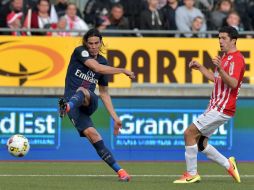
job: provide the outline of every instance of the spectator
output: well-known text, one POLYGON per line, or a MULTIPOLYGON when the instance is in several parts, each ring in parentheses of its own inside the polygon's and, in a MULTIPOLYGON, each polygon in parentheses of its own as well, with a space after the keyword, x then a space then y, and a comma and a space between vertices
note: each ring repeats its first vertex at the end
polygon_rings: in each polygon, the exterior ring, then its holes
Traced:
POLYGON ((87 24, 78 16, 77 15, 77 6, 73 3, 69 3, 67 7, 66 13, 65 17, 67 21, 67 29, 72 30, 83 30, 80 32, 70 32, 71 36, 76 36, 81 35, 86 32, 85 31, 89 30, 89 28, 87 24))
POLYGON ((251 24, 251 20, 248 13, 249 8, 250 4, 250 0, 236 0, 234 1, 235 9, 235 10, 239 15, 241 19, 241 22, 243 26, 245 31, 249 30, 253 30, 253 28, 251 24))
MULTIPOLYGON (((106 29, 129 29, 129 23, 127 18, 123 16, 124 14, 123 6, 121 4, 117 3, 118 4, 114 4, 112 8, 109 17, 97 28, 101 30, 106 29)), ((109 35, 108 33, 107 35, 109 35)))
MULTIPOLYGON (((31 18, 29 18, 29 13, 27 16, 24 25, 25 28, 44 29, 51 29, 56 27, 56 25, 55 20, 53 23, 52 21, 49 14, 50 3, 49 0, 39 0, 37 6, 38 11, 32 11, 31 18)), ((40 32, 34 32, 31 34, 36 35, 50 35, 50 33, 40 32)))
POLYGON ((250 5, 248 9, 248 15, 249 13, 248 17, 249 16, 251 20, 251 26, 253 30, 254 28, 254 0, 250 5))
MULTIPOLYGON (((67 20, 63 15, 61 18, 60 16, 58 23, 57 22, 57 27, 56 29, 62 30, 66 30, 67 28, 67 20)), ((53 31, 52 36, 62 36, 62 37, 66 36, 70 36, 72 35, 68 32, 64 31, 57 31, 59 32, 54 32, 53 31)))
POLYGON ((165 29, 170 30, 177 30, 177 28, 175 20, 175 14, 176 10, 179 6, 179 4, 178 0, 168 0, 166 5, 161 9, 162 16, 163 18, 163 22, 165 26, 165 29))
POLYGON ((216 29, 216 30, 222 27, 223 23, 223 21, 227 16, 233 9, 233 2, 232 4, 231 0, 220 0, 217 4, 215 9, 216 10, 212 12, 210 18, 210 24, 209 29, 216 29))
POLYGON ((84 19, 86 23, 96 27, 99 26, 104 19, 104 17, 105 17, 109 14, 112 4, 110 0, 88 0, 88 1, 85 7, 83 12, 84 14, 84 19))
POLYGON ((16 30, 19 29, 20 29, 22 25, 21 26, 21 21, 23 14, 22 12, 17 13, 13 12, 12 12, 8 14, 7 17, 7 23, 9 28, 13 29, 13 31, 11 33, 11 35, 18 36, 24 35, 20 32, 16 30))
POLYGON ((199 16, 198 16, 194 18, 192 22, 191 30, 193 33, 191 37, 201 38, 205 38, 206 36, 206 34, 202 34, 198 33, 200 32, 203 25, 204 19, 203 17, 199 16))
MULTIPOLYGON (((158 0, 148 0, 148 8, 145 10, 141 12, 140 21, 140 29, 149 30, 161 30, 165 29, 165 28, 162 22, 162 17, 161 12, 159 12, 157 8, 158 6, 158 0)), ((162 36, 159 34, 144 34, 144 36, 162 36)))
POLYGON ((124 9, 124 16, 128 18, 130 27, 130 29, 140 28, 140 15, 143 10, 147 8, 147 0, 122 0, 119 2, 123 5, 124 9))
MULTIPOLYGON (((59 18, 65 15, 68 4, 68 0, 56 0, 55 9, 57 13, 58 18, 59 18)), ((81 19, 82 17, 81 13, 79 9, 77 9, 77 17, 78 15, 81 19)))
MULTIPOLYGON (((192 23, 193 19, 199 16, 203 18, 203 24, 200 30, 202 32, 206 31, 206 24, 204 16, 200 10, 194 7, 195 0, 184 0, 184 5, 179 7, 176 11, 176 23, 177 27, 180 32, 191 32, 192 23)), ((184 36, 186 37, 190 37, 193 35, 190 33, 185 33, 184 36)), ((178 36, 177 34, 176 36, 178 36)))
MULTIPOLYGON (((230 12, 225 20, 225 21, 224 25, 227 26, 231 26, 235 28, 238 32, 245 31, 244 25, 242 24, 240 16, 236 11, 231 11, 233 12, 230 12)), ((250 38, 253 36, 249 35, 239 35, 241 37, 245 37, 250 38)))
MULTIPOLYGON (((18 13, 22 12, 23 8, 23 0, 12 0, 2 6, 0 10, 0 27, 2 28, 6 28, 8 27, 7 22, 7 15, 12 12, 17 13, 18 13)), ((9 34, 4 32, 3 32, 2 34, 9 34)))

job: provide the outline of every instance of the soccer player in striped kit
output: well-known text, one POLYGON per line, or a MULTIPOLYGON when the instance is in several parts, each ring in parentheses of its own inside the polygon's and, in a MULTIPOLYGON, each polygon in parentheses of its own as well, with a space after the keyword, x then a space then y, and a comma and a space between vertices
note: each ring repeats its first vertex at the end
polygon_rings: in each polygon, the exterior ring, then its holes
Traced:
POLYGON ((203 153, 211 160, 224 167, 237 183, 241 182, 236 163, 235 158, 231 157, 228 159, 216 150, 212 145, 208 144, 208 139, 214 132, 217 128, 233 117, 236 109, 236 101, 243 79, 245 68, 245 63, 243 55, 237 50, 236 45, 238 34, 237 30, 229 26, 219 29, 219 42, 221 50, 225 53, 222 57, 216 56, 212 61, 215 66, 215 72, 213 73, 203 66, 194 60, 189 63, 189 67, 193 69, 198 70, 206 77, 210 80, 214 82, 214 87, 207 110, 194 121, 184 132, 185 144, 185 158, 187 167, 187 171, 177 180, 173 183, 190 183, 199 182, 201 179, 197 171, 197 157, 198 151, 203 153))

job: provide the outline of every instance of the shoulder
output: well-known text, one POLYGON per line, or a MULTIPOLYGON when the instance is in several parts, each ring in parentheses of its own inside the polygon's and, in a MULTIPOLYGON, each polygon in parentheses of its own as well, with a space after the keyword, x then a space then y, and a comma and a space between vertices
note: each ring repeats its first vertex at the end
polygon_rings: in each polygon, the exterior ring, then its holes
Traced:
POLYGON ((239 61, 243 61, 244 63, 244 59, 245 59, 242 53, 241 52, 237 52, 234 56, 234 59, 239 61))
POLYGON ((175 12, 175 14, 179 16, 179 14, 183 15, 187 15, 188 13, 188 12, 185 7, 186 6, 181 6, 177 8, 175 12))
POLYGON ((170 9, 168 8, 169 6, 168 5, 164 5, 160 10, 162 12, 166 12, 170 9))
POLYGON ((85 57, 89 57, 89 52, 84 48, 86 47, 80 46, 79 46, 74 49, 74 53, 75 53, 80 56, 85 57))
POLYGON ((179 6, 176 10, 178 13, 179 11, 184 12, 186 10, 185 6, 181 5, 183 6, 179 6))
POLYGON ((145 16, 151 13, 150 12, 148 9, 146 9, 141 12, 141 16, 145 16))
POLYGON ((233 56, 233 60, 232 61, 239 67, 240 67, 244 68, 245 66, 244 56, 239 52, 237 53, 233 56))
POLYGON ((101 64, 105 65, 109 64, 108 63, 107 59, 103 56, 99 54, 97 61, 101 64))

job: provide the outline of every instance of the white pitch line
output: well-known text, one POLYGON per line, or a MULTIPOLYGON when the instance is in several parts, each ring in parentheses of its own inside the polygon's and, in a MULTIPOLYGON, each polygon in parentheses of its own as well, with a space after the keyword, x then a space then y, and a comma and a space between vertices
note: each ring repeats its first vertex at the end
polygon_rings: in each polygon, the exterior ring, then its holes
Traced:
MULTIPOLYGON (((117 175, 99 175, 93 174, 95 175, 89 174, 62 174, 64 175, 58 174, 0 174, 0 177, 114 177, 117 175)), ((136 174, 135 176, 135 174, 130 176, 135 177, 178 177, 181 175, 162 175, 150 174, 139 174, 141 175, 136 174)), ((201 175, 202 177, 211 178, 222 178, 220 177, 226 178, 230 177, 231 179, 231 176, 227 175, 201 175)), ((241 178, 254 178, 254 175, 241 175, 241 178)))

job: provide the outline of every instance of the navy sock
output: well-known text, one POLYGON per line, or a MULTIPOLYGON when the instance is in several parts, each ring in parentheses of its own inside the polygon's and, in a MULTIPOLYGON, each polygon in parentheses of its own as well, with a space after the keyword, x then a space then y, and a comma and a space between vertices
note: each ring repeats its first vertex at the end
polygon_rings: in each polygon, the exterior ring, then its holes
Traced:
POLYGON ((70 107, 70 109, 75 108, 73 107, 78 107, 82 105, 84 101, 85 96, 83 92, 81 91, 77 91, 71 98, 68 103, 70 107))
POLYGON ((97 142, 93 144, 93 145, 96 150, 98 154, 115 172, 118 172, 121 168, 117 163, 114 158, 112 154, 105 146, 103 140, 101 140, 97 142))

